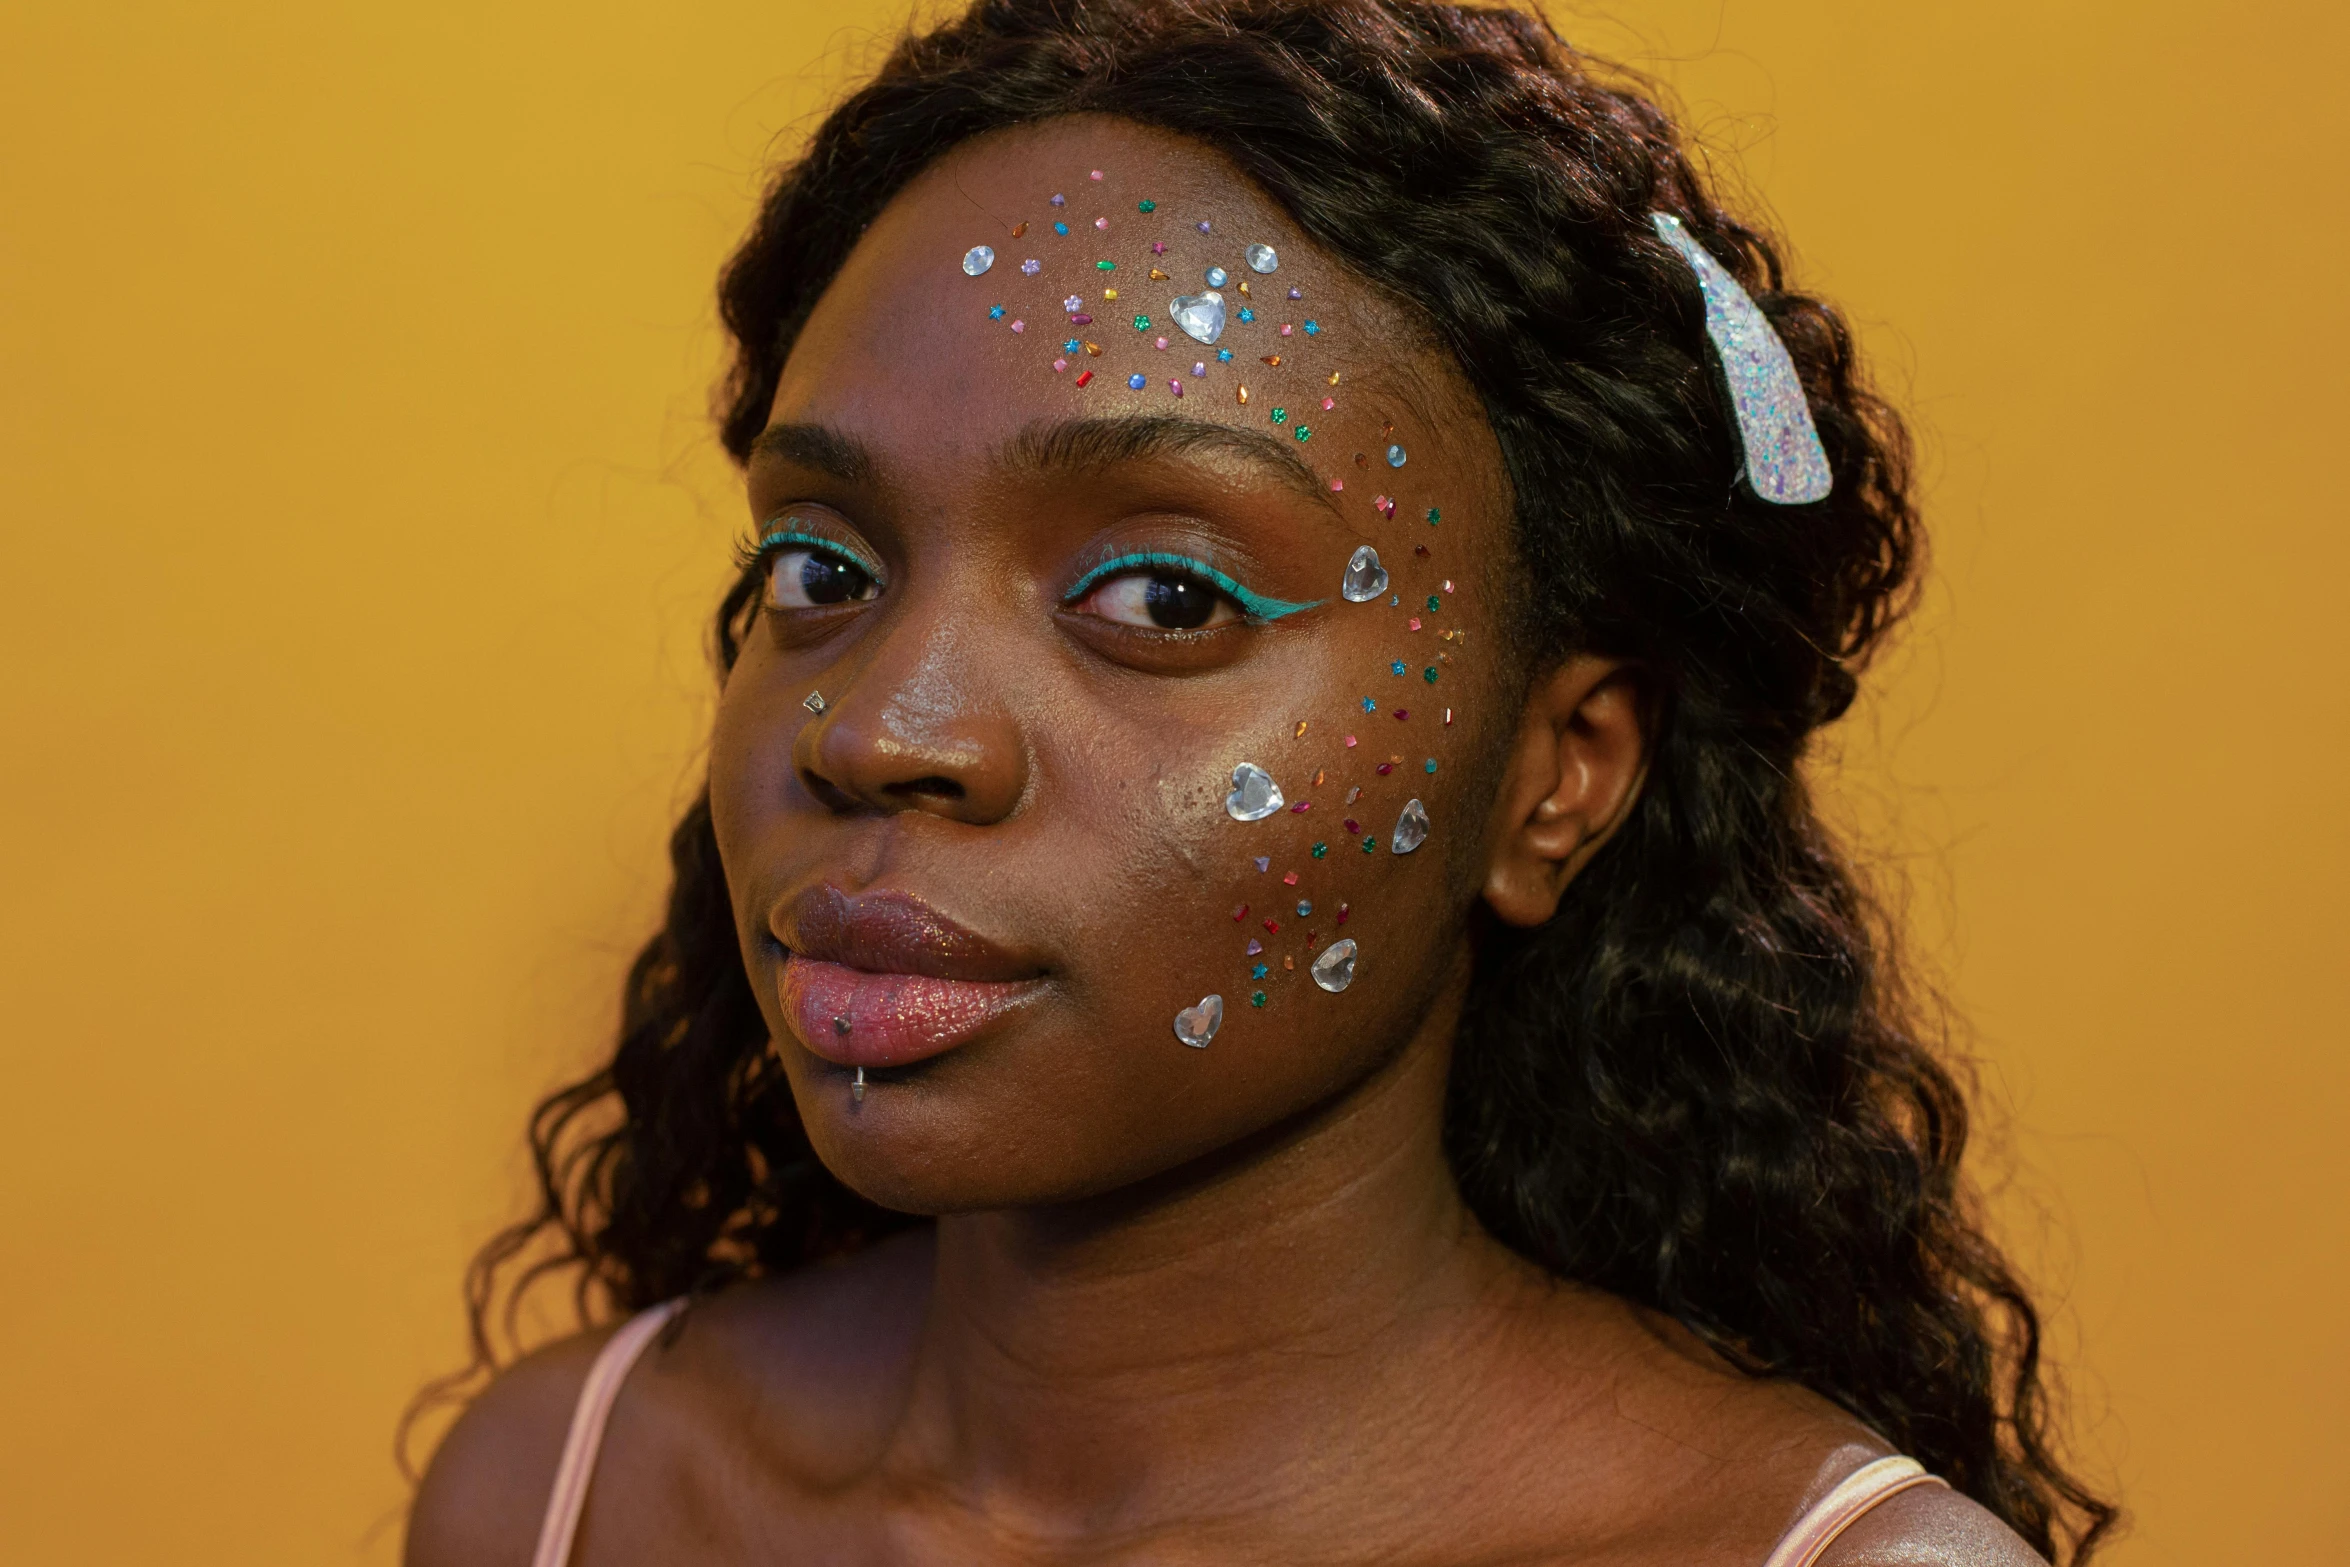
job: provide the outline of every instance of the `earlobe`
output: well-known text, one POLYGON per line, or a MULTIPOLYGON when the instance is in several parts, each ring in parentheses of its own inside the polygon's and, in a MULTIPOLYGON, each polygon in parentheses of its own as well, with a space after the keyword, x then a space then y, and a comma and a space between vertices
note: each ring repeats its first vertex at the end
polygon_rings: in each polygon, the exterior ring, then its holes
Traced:
POLYGON ((1496 803, 1484 897, 1496 915, 1509 924, 1530 927, 1549 920, 1568 884, 1629 813, 1645 777, 1647 731, 1645 682, 1638 667, 1622 661, 1578 654, 1536 684, 1529 694, 1496 803))

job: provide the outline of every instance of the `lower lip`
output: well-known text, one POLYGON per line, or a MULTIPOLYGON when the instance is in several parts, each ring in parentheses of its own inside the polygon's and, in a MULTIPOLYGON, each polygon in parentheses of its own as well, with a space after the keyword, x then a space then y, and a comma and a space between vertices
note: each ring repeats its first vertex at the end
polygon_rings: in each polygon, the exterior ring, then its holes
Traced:
POLYGON ((937 1055, 969 1041, 998 1017, 1037 993, 1038 981, 978 982, 896 973, 873 973, 793 955, 787 958, 778 981, 781 1004, 803 1042, 816 1055, 845 1067, 877 1068, 901 1065, 937 1055))

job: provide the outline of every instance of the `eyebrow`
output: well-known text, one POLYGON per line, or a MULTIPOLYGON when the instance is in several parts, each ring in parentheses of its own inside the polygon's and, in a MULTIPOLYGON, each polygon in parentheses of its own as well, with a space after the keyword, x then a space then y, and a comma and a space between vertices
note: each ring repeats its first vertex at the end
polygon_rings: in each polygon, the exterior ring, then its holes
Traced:
MULTIPOLYGON (((1290 445, 1270 435, 1176 414, 1033 422, 1005 443, 1000 455, 1006 465, 1036 473, 1081 473, 1134 462, 1204 453, 1234 457, 1278 480, 1285 487, 1327 506, 1326 484, 1290 445)), ((753 440, 750 456, 784 461, 851 484, 874 483, 883 465, 869 446, 832 426, 804 423, 770 425, 753 440)))
POLYGON ((1200 419, 1169 414, 1036 422, 1027 427, 1005 444, 1002 455, 1008 465, 1036 472, 1083 472, 1127 463, 1202 453, 1232 456, 1268 474, 1303 496, 1328 505, 1325 483, 1290 445, 1272 436, 1200 419))
POLYGON ((788 423, 769 426, 752 441, 749 455, 754 459, 764 457, 787 462, 850 484, 872 483, 880 467, 870 447, 832 427, 818 424, 788 423))

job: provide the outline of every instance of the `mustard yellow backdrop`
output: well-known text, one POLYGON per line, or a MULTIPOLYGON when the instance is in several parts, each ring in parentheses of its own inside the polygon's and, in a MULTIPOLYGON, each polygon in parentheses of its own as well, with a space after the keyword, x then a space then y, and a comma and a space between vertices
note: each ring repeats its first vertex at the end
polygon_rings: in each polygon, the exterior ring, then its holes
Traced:
MULTIPOLYGON (((391 1563, 403 1490, 388 1453, 403 1399, 460 1354, 455 1288, 467 1252, 520 1201, 525 1108, 602 1044, 617 973, 662 892, 661 840, 707 716, 700 630, 741 518, 702 412, 719 356, 710 285, 769 156, 875 55, 902 12, 860 0, 677 4, 144 4, 13 6, 0 30, 0 1557, 12 1563, 391 1563)), ((2117 1564, 2350 1560, 2343 1291, 2350 1153, 2345 1029, 2350 522, 2342 499, 2350 378, 2344 7, 2192 0, 1627 0, 1572 27, 1673 82, 1724 170, 1795 235, 1797 276, 1846 302, 1925 436, 1939 571, 1922 624, 1843 744, 1842 800, 1910 891, 1910 918, 1969 1024, 2008 1129, 1987 1164, 2006 1225, 2052 1295, 2083 1457, 2122 1488, 2138 1519, 2117 1564)))

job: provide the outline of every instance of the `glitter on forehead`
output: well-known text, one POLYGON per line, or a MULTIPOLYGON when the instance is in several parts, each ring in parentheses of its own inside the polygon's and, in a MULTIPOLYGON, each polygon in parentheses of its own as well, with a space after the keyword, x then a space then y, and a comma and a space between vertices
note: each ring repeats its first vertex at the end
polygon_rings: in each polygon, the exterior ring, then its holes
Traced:
POLYGON ((1786 346, 1736 279, 1669 214, 1657 212, 1650 215, 1657 234, 1680 255, 1696 275, 1703 296, 1707 334, 1720 359, 1744 449, 1747 480, 1760 499, 1777 504, 1803 504, 1823 500, 1832 490, 1833 478, 1803 388, 1786 346))
POLYGON ((1020 271, 1025 275, 1035 275, 1041 268, 1041 261, 1036 258, 1027 258, 1020 263, 1020 271))
POLYGON ((1148 199, 1138 201, 1137 208, 1139 212, 1147 214, 1156 210, 1156 201, 1148 199))
POLYGON ((1049 204, 1056 207, 1064 206, 1066 199, 1064 194, 1056 193, 1049 198, 1049 204))
POLYGON ((1246 262, 1252 270, 1260 274, 1269 274, 1277 270, 1279 263, 1278 254, 1274 247, 1261 243, 1251 243, 1244 252, 1246 262))
POLYGON ((994 265, 995 253, 991 247, 984 245, 975 245, 967 251, 961 261, 961 268, 966 275, 977 277, 984 274, 994 265))
POLYGON ((1066 237, 1070 231, 1065 221, 1057 221, 1052 225, 1055 235, 1066 237))

